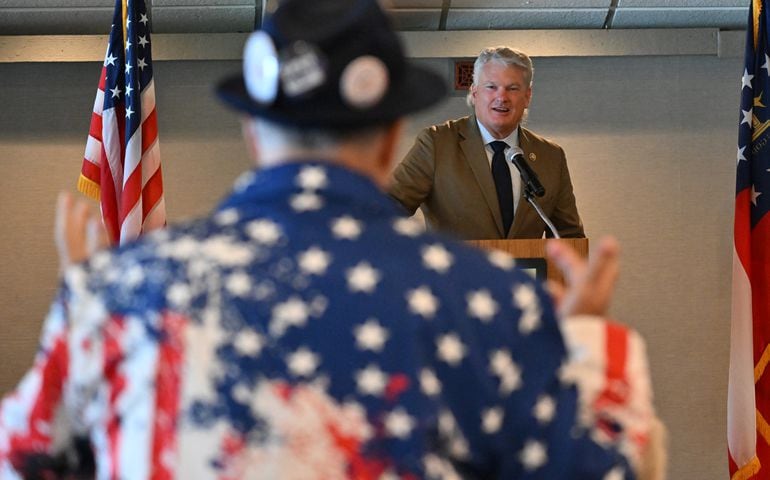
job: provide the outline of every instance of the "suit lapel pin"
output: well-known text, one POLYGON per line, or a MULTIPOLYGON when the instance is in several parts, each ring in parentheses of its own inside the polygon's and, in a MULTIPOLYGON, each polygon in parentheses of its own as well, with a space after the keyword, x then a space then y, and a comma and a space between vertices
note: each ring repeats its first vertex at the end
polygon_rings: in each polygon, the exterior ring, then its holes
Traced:
POLYGON ((537 156, 534 152, 530 152, 528 156, 529 160, 533 162, 537 160, 537 156))

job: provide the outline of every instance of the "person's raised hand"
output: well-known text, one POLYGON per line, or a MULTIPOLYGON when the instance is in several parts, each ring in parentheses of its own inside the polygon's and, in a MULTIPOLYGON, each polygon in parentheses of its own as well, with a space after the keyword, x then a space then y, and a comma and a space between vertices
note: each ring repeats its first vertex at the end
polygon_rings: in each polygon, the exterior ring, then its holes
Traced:
POLYGON ((60 263, 60 272, 64 271, 67 267, 85 260, 96 251, 108 245, 107 235, 100 220, 93 215, 87 203, 82 200, 75 201, 69 192, 62 192, 58 195, 55 221, 54 236, 60 263))
POLYGON ((619 245, 614 237, 603 237, 592 251, 587 262, 579 256, 572 248, 565 244, 557 241, 549 241, 546 246, 546 252, 549 258, 563 274, 565 282, 565 286, 554 286, 552 290, 559 314, 563 318, 576 315, 593 315, 606 316, 619 272, 619 245))

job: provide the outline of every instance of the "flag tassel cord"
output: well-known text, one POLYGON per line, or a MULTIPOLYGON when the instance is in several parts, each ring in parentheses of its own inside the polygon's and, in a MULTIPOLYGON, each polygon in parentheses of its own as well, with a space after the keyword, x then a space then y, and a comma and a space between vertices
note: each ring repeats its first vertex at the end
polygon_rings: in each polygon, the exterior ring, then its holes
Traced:
POLYGON ((730 480, 749 480, 760 472, 761 466, 759 459, 755 455, 747 464, 742 467, 732 475, 730 480))
POLYGON ((93 200, 100 201, 100 188, 99 184, 81 174, 79 177, 77 185, 77 190, 93 200))

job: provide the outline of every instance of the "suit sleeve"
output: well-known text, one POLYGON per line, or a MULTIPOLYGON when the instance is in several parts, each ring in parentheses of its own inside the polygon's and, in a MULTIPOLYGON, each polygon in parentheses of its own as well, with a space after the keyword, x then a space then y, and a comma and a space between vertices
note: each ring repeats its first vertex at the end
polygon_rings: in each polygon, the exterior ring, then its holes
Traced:
MULTIPOLYGON (((564 152, 559 146, 562 164, 559 193, 554 210, 551 215, 551 220, 562 238, 584 238, 585 236, 583 224, 578 212, 570 176, 564 152)), ((546 231, 548 237, 550 237, 550 231, 546 231)))
POLYGON ((435 153, 434 140, 430 129, 423 129, 416 138, 415 142, 408 153, 395 169, 392 175, 388 193, 394 199, 412 216, 429 195, 433 187, 435 167, 435 153))

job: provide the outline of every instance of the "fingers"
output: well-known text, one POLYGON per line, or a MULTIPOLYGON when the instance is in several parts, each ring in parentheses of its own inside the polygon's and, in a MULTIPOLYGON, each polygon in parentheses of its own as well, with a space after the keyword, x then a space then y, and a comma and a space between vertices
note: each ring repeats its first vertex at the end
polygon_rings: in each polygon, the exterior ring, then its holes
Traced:
POLYGON ((549 258, 563 274, 565 281, 565 287, 558 300, 557 307, 562 316, 567 316, 584 314, 595 315, 606 315, 619 272, 619 245, 613 237, 605 237, 600 240, 591 255, 588 262, 583 259, 570 247, 563 243, 552 241, 546 245, 547 253, 549 258))
POLYGON ((576 251, 566 244, 557 240, 549 240, 546 244, 546 253, 549 258, 560 271, 564 279, 566 285, 574 285, 578 279, 583 277, 587 268, 586 261, 578 255, 576 251))
POLYGON ((587 273, 587 283, 594 286, 597 292, 606 292, 608 296, 614 289, 619 273, 619 245, 616 239, 612 237, 604 237, 600 241, 596 249, 589 259, 587 273))
POLYGON ((87 255, 90 256, 97 251, 106 247, 109 245, 109 241, 106 229, 105 230, 104 225, 98 218, 90 217, 87 226, 86 243, 87 255))
POLYGON ((88 204, 83 201, 75 201, 70 193, 63 192, 58 195, 54 233, 55 241, 60 261, 61 272, 71 265, 83 261, 96 250, 106 245, 106 234, 98 221, 93 218, 88 204))
POLYGON ((558 308, 562 301, 566 292, 565 287, 560 283, 549 279, 546 283, 546 287, 553 299, 554 303, 558 308))

